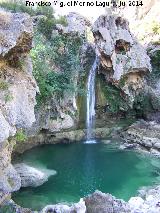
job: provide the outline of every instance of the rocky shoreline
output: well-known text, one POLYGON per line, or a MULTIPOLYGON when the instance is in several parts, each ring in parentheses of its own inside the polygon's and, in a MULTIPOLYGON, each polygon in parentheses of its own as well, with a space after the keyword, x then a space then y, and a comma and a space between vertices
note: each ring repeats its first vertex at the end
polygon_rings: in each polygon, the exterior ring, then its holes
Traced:
POLYGON ((126 142, 122 145, 121 144, 121 149, 134 149, 141 152, 145 152, 152 155, 159 157, 160 157, 160 124, 154 121, 152 121, 148 122, 143 120, 140 120, 128 127, 126 131, 124 131, 120 134, 121 138, 126 142))
MULTIPOLYGON (((71 206, 65 205, 63 204, 49 205, 45 207, 40 211, 31 211, 33 210, 23 208, 14 203, 14 201, 10 200, 5 202, 3 208, 3 209, 7 209, 11 211, 9 212, 16 213, 159 213, 160 211, 160 186, 156 186, 156 187, 144 189, 140 191, 140 195, 136 197, 131 197, 128 202, 122 201, 124 200, 117 199, 113 196, 112 195, 103 193, 99 191, 96 191, 92 194, 84 198, 80 199, 79 203, 72 204, 71 206)), ((5 211, 2 210, 2 213, 5 213, 5 211)))
MULTIPOLYGON (((77 129, 73 130, 69 130, 58 132, 50 132, 48 131, 44 132, 40 132, 40 133, 36 135, 32 135, 28 136, 27 140, 22 143, 21 142, 17 143, 14 147, 13 154, 14 156, 17 152, 18 153, 22 154, 23 152, 36 146, 47 144, 51 144, 64 143, 68 144, 82 141, 87 139, 86 138, 87 130, 85 129, 77 129)), ((106 126, 98 128, 93 129, 94 139, 104 139, 115 136, 119 137, 119 133, 123 131, 128 125, 128 122, 130 123, 134 123, 132 122, 134 121, 130 120, 127 122, 122 120, 123 121, 115 122, 115 121, 111 123, 109 122, 106 126)))

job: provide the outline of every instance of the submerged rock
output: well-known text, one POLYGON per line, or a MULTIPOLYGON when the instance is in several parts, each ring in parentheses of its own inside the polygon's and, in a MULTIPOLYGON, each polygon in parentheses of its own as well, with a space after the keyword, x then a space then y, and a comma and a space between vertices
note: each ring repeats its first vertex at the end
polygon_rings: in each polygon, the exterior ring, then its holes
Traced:
POLYGON ((19 175, 20 175, 21 181, 21 187, 35 187, 39 186, 48 181, 49 176, 57 174, 56 173, 56 171, 50 170, 44 170, 44 172, 37 169, 33 167, 31 167, 23 163, 18 164, 14 165, 14 167, 19 175))

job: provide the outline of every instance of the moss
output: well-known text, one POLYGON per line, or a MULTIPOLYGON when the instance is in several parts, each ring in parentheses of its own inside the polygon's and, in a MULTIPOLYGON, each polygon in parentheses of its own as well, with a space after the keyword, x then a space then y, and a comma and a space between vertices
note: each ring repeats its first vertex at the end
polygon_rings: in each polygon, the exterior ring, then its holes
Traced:
POLYGON ((82 128, 80 127, 84 128, 84 126, 86 118, 86 98, 87 92, 86 94, 87 88, 87 81, 89 72, 92 67, 93 64, 95 59, 95 53, 92 47, 90 46, 85 53, 86 54, 81 54, 81 61, 83 61, 83 68, 81 68, 81 70, 79 74, 78 84, 79 90, 77 98, 77 103, 79 118, 79 127, 82 128))
POLYGON ((96 96, 96 105, 99 106, 103 106, 107 105, 107 99, 103 89, 104 83, 102 80, 101 76, 99 75, 97 75, 96 78, 96 92, 95 90, 96 96))
POLYGON ((113 113, 117 113, 121 111, 123 111, 127 112, 130 108, 128 104, 127 105, 127 100, 123 97, 122 93, 123 94, 120 88, 118 88, 110 83, 107 83, 104 78, 105 77, 101 75, 100 77, 102 90, 106 98, 108 107, 108 110, 113 113))
POLYGON ((16 138, 14 139, 18 142, 22 142, 26 141, 27 137, 23 130, 21 129, 19 129, 14 137, 16 138))
POLYGON ((148 74, 147 78, 149 85, 150 83, 153 87, 155 86, 157 81, 160 77, 160 50, 159 50, 155 52, 154 55, 151 56, 151 62, 152 68, 152 72, 148 74))
POLYGON ((13 101, 13 96, 8 92, 9 93, 5 94, 4 99, 5 97, 5 101, 6 103, 11 101, 12 99, 13 101))
POLYGON ((6 90, 10 87, 9 86, 8 82, 2 81, 1 79, 0 84, 0 90, 6 90))
POLYGON ((14 182, 12 178, 9 177, 8 180, 9 185, 12 187, 14 186, 14 182))
POLYGON ((16 208, 15 210, 13 206, 5 205, 6 206, 1 206, 0 208, 0 212, 3 213, 16 213, 16 208))
POLYGON ((121 87, 122 89, 125 85, 126 79, 126 77, 122 77, 119 82, 120 89, 121 87))
POLYGON ((141 118, 145 118, 146 116, 149 112, 153 112, 154 110, 152 104, 152 102, 150 94, 146 93, 142 91, 143 92, 139 93, 140 94, 136 96, 134 101, 133 108, 135 110, 136 114, 137 117, 141 118))

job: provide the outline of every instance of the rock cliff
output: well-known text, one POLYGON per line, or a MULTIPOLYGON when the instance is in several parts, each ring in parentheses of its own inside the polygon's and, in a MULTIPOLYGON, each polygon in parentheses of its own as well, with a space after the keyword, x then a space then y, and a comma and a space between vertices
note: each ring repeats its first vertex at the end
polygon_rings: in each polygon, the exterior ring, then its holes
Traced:
POLYGON ((35 99, 36 93, 38 90, 37 85, 32 75, 32 64, 29 56, 29 52, 32 47, 32 24, 31 20, 29 16, 25 14, 15 14, 7 12, 0 10, 0 130, 0 160, 0 196, 3 200, 3 195, 19 189, 21 185, 21 180, 19 176, 16 171, 11 164, 11 155, 15 139, 14 140, 14 136, 19 129, 30 127, 35 120, 34 107, 36 103, 35 99))
POLYGON ((127 97, 130 102, 131 108, 138 90, 142 89, 144 86, 145 80, 144 82, 144 77, 147 73, 151 72, 151 68, 150 59, 142 45, 140 45, 135 37, 131 33, 129 28, 129 24, 127 20, 121 17, 113 15, 105 15, 99 17, 93 26, 93 34, 95 39, 95 43, 98 49, 101 61, 102 66, 99 70, 100 74, 102 72, 105 77, 107 82, 110 82, 120 88, 121 90, 127 97))

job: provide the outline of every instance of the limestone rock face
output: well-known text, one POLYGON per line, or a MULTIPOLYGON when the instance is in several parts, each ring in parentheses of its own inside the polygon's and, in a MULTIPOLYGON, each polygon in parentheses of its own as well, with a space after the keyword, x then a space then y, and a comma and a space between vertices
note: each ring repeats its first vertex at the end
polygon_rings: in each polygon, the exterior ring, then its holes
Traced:
POLYGON ((147 73, 151 71, 150 59, 147 54, 144 48, 139 44, 131 33, 129 28, 129 24, 124 18, 113 15, 104 15, 99 17, 93 26, 93 33, 95 38, 95 42, 100 56, 102 68, 98 71, 101 72, 105 75, 107 81, 109 81, 116 85, 120 87, 125 94, 129 97, 131 102, 133 102, 136 90, 143 88, 143 76, 147 73))
POLYGON ((14 141, 10 142, 10 143, 6 141, 3 146, 0 150, 0 203, 2 202, 4 198, 3 197, 7 196, 9 193, 20 189, 21 185, 21 181, 20 177, 17 172, 11 164, 10 165, 11 159, 11 154, 13 149, 14 143, 14 141))
MULTIPOLYGON (((49 98, 40 105, 35 111, 36 121, 31 128, 27 130, 28 135, 31 136, 35 135, 39 132, 43 131, 54 132, 59 132, 64 130, 68 130, 75 127, 78 122, 78 105, 77 96, 78 96, 76 91, 67 90, 63 92, 63 97, 59 97, 58 98, 56 94, 55 97, 49 98)), ((59 36, 64 35, 69 37, 73 37, 79 39, 86 34, 87 28, 90 24, 88 20, 84 17, 77 13, 69 13, 66 17, 66 21, 67 25, 65 26, 57 24, 53 31, 52 36, 59 36)), ((73 74, 74 84, 75 89, 80 80, 80 75, 79 71, 75 67, 73 74)), ((53 69, 60 73, 64 71, 62 67, 57 63, 53 69)), ((66 54, 68 50, 62 46, 60 50, 66 54)), ((83 52, 82 54, 80 50, 80 56, 82 56, 83 52)), ((82 65, 82 61, 80 57, 80 62, 82 65)), ((49 67, 52 69, 54 67, 49 67)), ((83 71, 83 66, 82 69, 83 71)))
POLYGON ((21 187, 36 187, 41 185, 45 182, 48 181, 48 177, 51 175, 57 174, 56 173, 55 171, 47 170, 46 170, 43 172, 33 167, 27 165, 23 163, 19 163, 21 164, 15 164, 14 167, 17 172, 19 175, 21 179, 21 187))
POLYGON ((32 46, 32 25, 30 17, 28 15, 18 14, 14 14, 0 10, 1 23, 0 32, 1 37, 0 42, 0 123, 1 129, 5 130, 0 132, 0 142, 2 142, 10 136, 14 135, 16 131, 16 127, 23 128, 30 127, 35 120, 34 111, 36 91, 37 91, 37 86, 35 81, 32 75, 32 65, 28 53, 32 46))
POLYGON ((86 29, 87 31, 87 26, 90 26, 91 25, 88 19, 77 13, 71 12, 66 16, 67 26, 65 27, 59 24, 56 25, 57 30, 62 33, 65 34, 71 34, 75 35, 77 34, 81 35, 85 35, 86 29))
POLYGON ((0 24, 1 22, 0 29, 0 36, 1 34, 0 43, 0 56, 3 57, 7 55, 5 54, 12 54, 12 58, 14 52, 17 56, 18 52, 20 54, 24 52, 28 52, 31 49, 32 45, 32 39, 31 41, 32 33, 32 25, 31 20, 28 15, 21 14, 17 13, 17 14, 6 12, 4 10, 0 10, 0 15, 1 13, 0 20, 0 24))
POLYGON ((30 127, 35 120, 34 107, 36 103, 35 99, 36 93, 38 90, 36 83, 32 74, 32 64, 31 60, 29 56, 29 52, 32 47, 32 24, 31 20, 29 16, 25 14, 19 14, 7 12, 1 9, 0 10, 0 130, 0 176, 0 196, 1 194, 0 202, 4 194, 9 194, 9 193, 19 189, 21 185, 21 181, 20 177, 17 172, 11 164, 11 155, 14 143, 10 138, 8 142, 7 140, 10 136, 14 136, 17 130, 17 129, 30 127))
POLYGON ((95 213, 99 212, 104 213, 129 213, 130 211, 128 204, 121 200, 119 200, 115 199, 112 195, 103 193, 99 191, 96 191, 91 195, 85 198, 85 204, 87 209, 87 213, 95 213))
POLYGON ((17 173, 17 172, 11 164, 8 167, 3 170, 3 175, 0 176, 0 189, 3 189, 4 192, 7 193, 19 190, 21 186, 21 181, 20 177, 17 173))

